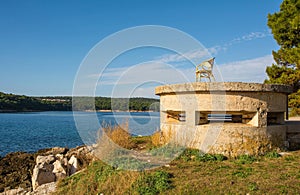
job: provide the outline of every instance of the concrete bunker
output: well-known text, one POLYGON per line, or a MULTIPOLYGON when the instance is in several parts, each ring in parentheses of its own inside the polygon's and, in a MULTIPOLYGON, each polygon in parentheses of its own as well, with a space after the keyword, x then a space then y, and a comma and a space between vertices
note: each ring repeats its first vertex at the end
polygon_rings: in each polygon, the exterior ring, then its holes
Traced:
POLYGON ((229 156, 235 156, 243 154, 248 154, 255 155, 279 148, 283 148, 287 146, 286 131, 287 127, 284 121, 288 118, 287 105, 287 96, 292 90, 290 86, 284 85, 232 82, 219 83, 217 82, 208 83, 200 82, 169 85, 156 87, 155 93, 160 96, 160 127, 163 135, 169 135, 165 140, 175 142, 193 148, 198 148, 204 152, 215 153, 220 153, 229 156))

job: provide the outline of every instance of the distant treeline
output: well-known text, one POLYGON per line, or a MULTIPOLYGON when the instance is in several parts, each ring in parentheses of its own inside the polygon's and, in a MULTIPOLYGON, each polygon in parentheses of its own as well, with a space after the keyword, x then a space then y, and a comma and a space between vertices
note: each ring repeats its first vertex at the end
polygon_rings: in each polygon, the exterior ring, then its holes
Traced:
MULTIPOLYGON (((34 97, 31 97, 23 95, 8 94, 0 92, 0 112, 15 112, 38 111, 68 111, 72 110, 72 102, 72 97, 68 96, 34 97)), ((97 109, 95 110, 115 110, 126 111, 130 110, 139 111, 159 111, 159 100, 150 98, 120 98, 98 97, 93 98, 89 97, 77 97, 74 99, 74 103, 73 110, 83 110, 81 111, 97 109)))

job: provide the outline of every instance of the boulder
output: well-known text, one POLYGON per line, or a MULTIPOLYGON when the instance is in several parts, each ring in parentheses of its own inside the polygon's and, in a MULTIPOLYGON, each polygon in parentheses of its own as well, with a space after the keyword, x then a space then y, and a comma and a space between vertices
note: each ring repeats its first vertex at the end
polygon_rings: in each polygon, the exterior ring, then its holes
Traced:
POLYGON ((66 154, 68 150, 67 148, 57 147, 52 147, 54 148, 49 148, 40 150, 39 149, 38 154, 42 154, 46 156, 47 155, 53 155, 55 156, 57 154, 66 154))
POLYGON ((54 193, 56 189, 56 182, 52 182, 50 183, 44 184, 40 186, 38 186, 35 190, 31 191, 28 191, 24 189, 19 187, 19 188, 7 190, 1 193, 0 194, 1 195, 45 195, 54 193))
POLYGON ((70 175, 74 174, 78 169, 78 162, 77 158, 73 155, 72 155, 69 161, 68 162, 69 166, 70 164, 70 175))
POLYGON ((56 182, 52 182, 50 183, 44 184, 38 187, 33 191, 28 194, 32 195, 40 195, 53 194, 51 193, 55 192, 56 188, 56 182))
POLYGON ((87 166, 90 162, 94 160, 95 156, 92 154, 91 147, 88 148, 87 146, 80 146, 69 150, 66 154, 65 156, 69 159, 71 159, 72 156, 75 156, 77 159, 77 171, 87 166))
POLYGON ((68 150, 70 149, 58 147, 43 149, 33 154, 30 154, 22 152, 11 153, 6 155, 5 157, 0 157, 0 195, 5 194, 29 194, 32 189, 34 190, 51 182, 55 182, 61 178, 71 175, 85 167, 92 161, 94 157, 91 152, 94 148, 91 146, 81 146, 68 150))
POLYGON ((29 193, 24 189, 19 187, 20 188, 7 190, 1 193, 0 194, 1 195, 25 195, 29 193))
POLYGON ((36 164, 33 170, 32 181, 32 186, 34 191, 38 186, 40 186, 43 184, 54 182, 60 179, 64 178, 70 174, 68 174, 69 172, 68 167, 69 167, 67 159, 61 154, 57 154, 54 156, 55 155, 41 156, 37 156, 36 160, 36 164))
POLYGON ((87 165, 91 161, 93 157, 90 150, 84 146, 79 146, 81 147, 74 148, 68 151, 64 148, 54 148, 47 151, 47 155, 41 155, 37 156, 36 160, 36 164, 33 170, 32 180, 32 184, 33 190, 42 185, 48 183, 55 182, 60 179, 64 178, 75 173, 87 165))
POLYGON ((42 162, 44 163, 42 163, 35 165, 34 170, 33 168, 32 183, 33 190, 34 190, 39 186, 43 184, 44 184, 56 181, 56 177, 54 173, 53 174, 54 166, 55 165, 42 162))
POLYGON ((55 157, 56 159, 63 160, 64 156, 63 154, 56 154, 55 157))
POLYGON ((56 181, 60 179, 65 178, 67 176, 67 172, 61 162, 62 161, 56 160, 53 164, 54 168, 52 172, 53 173, 55 174, 55 179, 56 181))
POLYGON ((36 164, 40 164, 44 163, 48 164, 53 163, 56 159, 53 155, 50 155, 46 156, 37 156, 36 159, 36 164))

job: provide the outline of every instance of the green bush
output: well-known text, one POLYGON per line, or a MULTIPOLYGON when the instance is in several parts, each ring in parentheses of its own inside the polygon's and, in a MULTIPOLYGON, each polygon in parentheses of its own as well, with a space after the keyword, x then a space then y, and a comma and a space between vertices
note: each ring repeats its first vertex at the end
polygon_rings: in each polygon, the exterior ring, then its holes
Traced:
POLYGON ((181 159, 186 162, 193 160, 193 158, 194 158, 200 154, 200 151, 197 149, 187 149, 183 151, 181 155, 177 158, 177 160, 181 159))

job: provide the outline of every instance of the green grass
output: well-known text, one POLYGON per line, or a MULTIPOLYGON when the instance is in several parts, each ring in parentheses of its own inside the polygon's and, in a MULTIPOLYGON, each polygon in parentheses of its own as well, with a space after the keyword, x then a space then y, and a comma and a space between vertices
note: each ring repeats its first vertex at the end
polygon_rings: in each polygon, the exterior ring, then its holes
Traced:
POLYGON ((159 170, 149 174, 141 174, 138 178, 133 184, 131 190, 130 188, 130 192, 134 193, 143 194, 153 195, 164 192, 172 187, 170 183, 171 183, 170 180, 171 176, 168 172, 160 170, 159 170))
POLYGON ((185 149, 184 147, 179 146, 171 144, 169 144, 159 147, 155 147, 151 148, 150 152, 153 156, 162 157, 169 159, 173 159, 179 156, 185 149))
POLYGON ((252 182, 248 184, 248 187, 249 191, 258 191, 258 186, 256 182, 252 182))
POLYGON ((282 156, 278 153, 279 152, 274 151, 272 151, 265 154, 266 159, 267 158, 278 158, 282 156))
POLYGON ((257 160, 256 157, 249 155, 241 155, 237 157, 236 163, 241 164, 251 164, 257 160))
POLYGON ((180 159, 186 162, 191 161, 207 162, 210 161, 222 161, 227 159, 224 155, 220 154, 205 154, 200 152, 199 150, 195 149, 188 149, 184 151, 183 151, 179 157, 178 156, 177 160, 181 160, 180 159))
POLYGON ((232 174, 237 177, 244 178, 248 177, 250 174, 251 176, 251 174, 253 170, 252 168, 248 167, 244 168, 242 167, 240 168, 232 174))
MULTIPOLYGON (((64 179, 59 182, 56 194, 118 194, 248 194, 300 194, 300 151, 291 152, 287 155, 281 156, 276 152, 272 152, 268 153, 264 156, 255 157, 247 155, 242 155, 234 159, 227 159, 221 155, 204 154, 196 150, 187 149, 176 158, 166 167, 162 167, 151 170, 147 170, 143 169, 143 164, 136 164, 138 171, 129 171, 123 170, 118 167, 113 167, 105 164, 99 161, 94 162, 81 172, 64 179)), ((165 151, 167 156, 182 149, 165 146, 160 149, 158 148, 150 150, 157 155, 162 155, 165 151)), ((133 157, 129 159, 115 159, 123 162, 134 161, 133 157)), ((146 145, 147 141, 134 140, 138 144, 146 145)))

